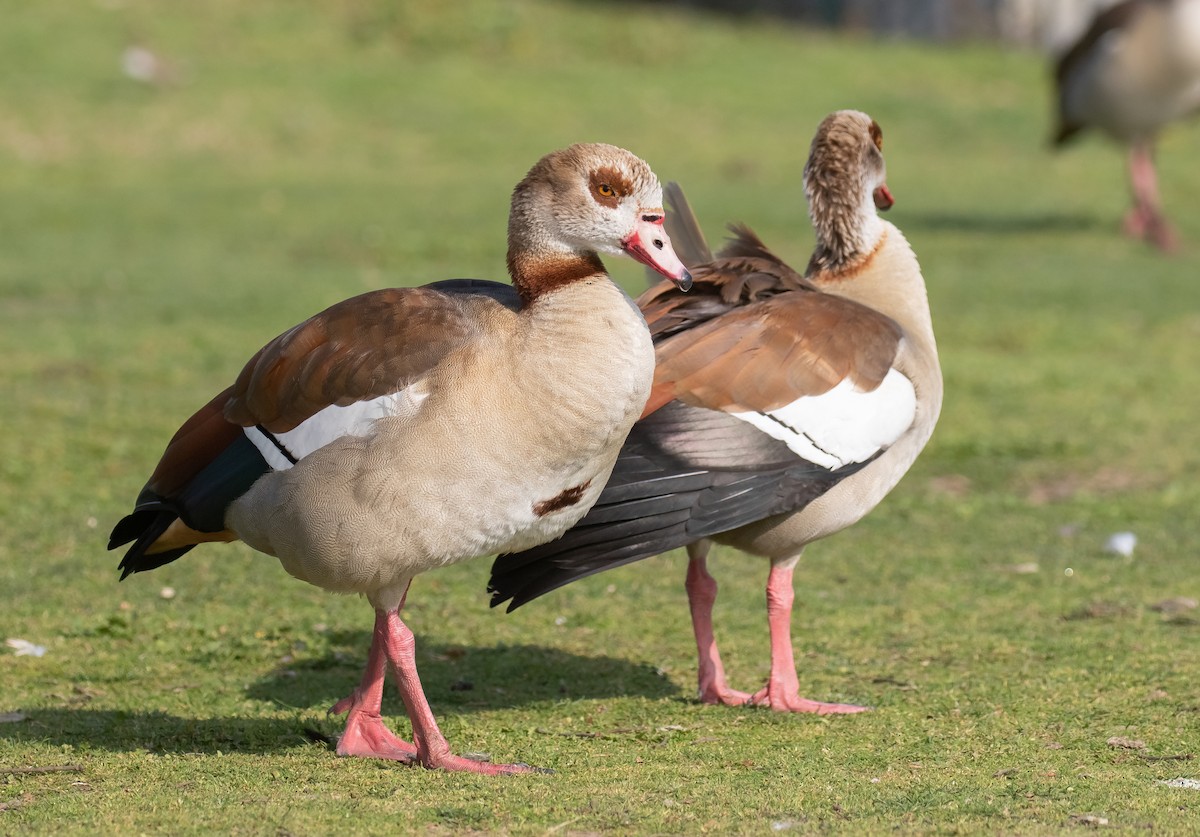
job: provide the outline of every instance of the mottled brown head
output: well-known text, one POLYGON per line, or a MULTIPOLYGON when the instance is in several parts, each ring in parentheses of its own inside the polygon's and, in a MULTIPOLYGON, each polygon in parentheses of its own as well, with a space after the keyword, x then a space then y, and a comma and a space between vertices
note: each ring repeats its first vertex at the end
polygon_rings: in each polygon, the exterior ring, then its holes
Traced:
POLYGON ((866 114, 858 111, 845 110, 833 113, 823 120, 813 140, 804 173, 804 188, 817 237, 817 246, 810 269, 836 269, 872 251, 882 233, 876 210, 890 209, 894 201, 886 185, 886 170, 883 154, 883 134, 878 124, 866 114))
POLYGON ((515 285, 527 300, 556 287, 604 271, 597 254, 630 255, 680 284, 690 280, 661 225, 664 217, 661 186, 647 163, 624 149, 601 143, 576 144, 544 156, 515 188, 509 223, 509 268, 515 285))

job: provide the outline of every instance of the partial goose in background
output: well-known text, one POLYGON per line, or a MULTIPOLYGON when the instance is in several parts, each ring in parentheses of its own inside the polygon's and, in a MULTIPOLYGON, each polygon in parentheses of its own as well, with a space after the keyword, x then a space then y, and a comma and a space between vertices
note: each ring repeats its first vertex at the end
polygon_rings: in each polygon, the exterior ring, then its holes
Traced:
POLYGON ((1054 143, 1059 147, 1083 130, 1092 126, 1128 148, 1128 166, 1133 205, 1124 218, 1124 228, 1129 235, 1146 240, 1166 251, 1177 249, 1178 237, 1162 210, 1154 158, 1154 141, 1163 127, 1200 109, 1200 0, 1125 0, 1100 12, 1076 43, 1061 56, 1055 69, 1058 122, 1054 143))
POLYGON ((653 347, 644 321, 630 298, 609 279, 597 253, 628 254, 686 287, 691 281, 664 231, 661 188, 649 166, 629 152, 609 145, 581 144, 548 155, 535 165, 513 193, 508 236, 508 265, 513 285, 467 279, 371 292, 339 303, 277 337, 250 360, 233 386, 216 396, 177 431, 131 513, 113 528, 109 549, 134 541, 120 565, 123 577, 171 562, 201 542, 239 540, 278 559, 291 575, 327 590, 364 595, 376 610, 373 639, 362 684, 330 711, 350 714, 336 752, 488 774, 528 771, 522 764, 485 764, 452 755, 427 702, 416 671, 413 634, 398 615, 415 574, 496 551, 522 550, 558 536, 581 518, 600 494, 628 431, 647 401, 653 374, 653 347), (386 667, 392 667, 414 732, 411 744, 391 733, 379 716, 386 667))
POLYGON ((881 130, 868 115, 844 110, 826 117, 816 133, 803 176, 817 243, 804 277, 786 265, 746 227, 733 227, 734 238, 714 259, 681 192, 668 185, 671 233, 697 284, 687 298, 661 284, 639 298, 656 344, 656 380, 644 417, 634 426, 607 486, 591 512, 562 538, 523 553, 500 556, 494 564, 490 585, 493 606, 510 600, 509 610, 579 578, 686 545, 690 557, 686 583, 698 652, 700 698, 709 703, 769 705, 773 710, 827 714, 863 711, 861 706, 816 702, 800 697, 790 633, 793 570, 807 544, 853 524, 873 509, 903 476, 931 436, 942 402, 942 380, 923 278, 915 255, 901 232, 876 214, 894 203, 886 185, 881 130), (718 587, 706 567, 713 540, 771 560, 766 592, 771 642, 771 672, 766 687, 752 695, 728 687, 711 620, 718 587))

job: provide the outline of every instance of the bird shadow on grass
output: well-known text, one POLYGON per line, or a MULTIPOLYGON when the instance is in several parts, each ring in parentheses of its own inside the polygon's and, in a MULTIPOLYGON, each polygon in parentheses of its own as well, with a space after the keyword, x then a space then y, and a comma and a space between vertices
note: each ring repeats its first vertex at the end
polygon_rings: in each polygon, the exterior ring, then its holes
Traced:
MULTIPOLYGON (((677 694, 679 688, 651 665, 602 655, 586 656, 537 645, 464 646, 417 642, 417 666, 425 692, 436 714, 452 715, 492 709, 512 708, 551 701, 637 695, 659 698, 677 694)), ((319 657, 297 659, 271 672, 246 688, 249 698, 287 706, 329 706, 347 695, 359 682, 366 658, 334 651, 319 657)), ((361 648, 365 652, 371 638, 364 631, 330 635, 334 646, 361 648)), ((404 712, 394 687, 385 692, 384 711, 404 712)))
MULTIPOLYGON (((310 745, 315 740, 329 741, 340 733, 343 718, 313 723, 311 717, 298 717, 314 709, 322 712, 357 686, 366 659, 333 652, 323 656, 296 660, 261 677, 245 689, 248 698, 297 711, 297 717, 183 717, 159 710, 133 711, 78 707, 57 707, 27 710, 23 721, 0 724, 0 738, 17 744, 38 742, 113 751, 141 751, 182 754, 226 752, 273 753, 310 745)), ((567 700, 639 695, 654 698, 677 696, 678 688, 652 666, 604 656, 585 656, 528 644, 479 647, 427 644, 418 648, 418 665, 425 690, 436 716, 444 718, 476 712, 567 700)), ((383 705, 384 718, 402 735, 408 735, 404 709, 390 678, 383 705)), ((353 642, 365 649, 370 639, 366 632, 332 636, 336 644, 353 642)))
POLYGON ((1018 236, 1042 234, 1053 235, 1087 232, 1116 227, 1116 221, 1082 213, 1049 212, 1021 214, 982 213, 976 210, 959 212, 910 210, 904 213, 902 223, 904 229, 910 231, 926 230, 936 232, 955 232, 1018 236))
POLYGON ((0 739, 19 745, 37 742, 57 746, 96 750, 185 754, 212 754, 218 752, 274 753, 306 745, 311 741, 299 719, 257 718, 187 718, 160 711, 132 711, 83 708, 47 708, 27 711, 24 721, 0 725, 0 739))

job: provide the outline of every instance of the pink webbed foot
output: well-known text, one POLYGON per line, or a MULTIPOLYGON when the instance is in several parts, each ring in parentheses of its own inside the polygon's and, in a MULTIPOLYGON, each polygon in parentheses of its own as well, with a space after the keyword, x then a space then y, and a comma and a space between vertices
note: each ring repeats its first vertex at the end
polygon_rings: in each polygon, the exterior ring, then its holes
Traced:
POLYGON ((723 676, 718 679, 706 679, 702 671, 699 686, 699 699, 702 703, 714 705, 737 706, 744 706, 751 702, 753 696, 748 693, 730 688, 724 680, 723 676))
POLYGON ((752 696, 748 693, 728 688, 723 689, 702 689, 699 694, 699 699, 702 703, 714 705, 737 706, 743 706, 749 704, 752 700, 752 696))
POLYGON ((431 752, 422 757, 420 763, 428 769, 438 769, 450 771, 459 771, 479 773, 485 775, 512 775, 528 773, 549 773, 554 772, 543 768, 536 768, 524 763, 498 764, 454 755, 448 752, 442 753, 431 752))
MULTIPOLYGON (((498 764, 453 755, 447 742, 439 728, 420 683, 415 661, 415 639, 411 631, 400 618, 397 610, 377 610, 376 635, 381 640, 377 644, 385 649, 387 660, 396 676, 400 692, 412 725, 414 745, 411 757, 404 760, 411 764, 419 764, 428 769, 471 772, 486 775, 507 775, 537 772, 546 772, 522 763, 498 764)), ((353 695, 347 705, 353 705, 353 695)), ((335 709, 348 702, 342 701, 335 709)), ((408 747, 403 741, 399 746, 408 747)))
POLYGON ((794 597, 791 566, 786 563, 772 564, 767 587, 768 616, 771 638, 771 671, 767 684, 750 699, 753 705, 766 706, 777 712, 811 713, 822 715, 859 713, 868 711, 868 707, 846 704, 828 703, 809 700, 799 696, 799 686, 790 634, 790 621, 794 597))
POLYGON ((1152 243, 1165 253, 1174 253, 1179 250, 1180 244, 1178 235, 1172 226, 1164 219, 1160 217, 1151 225, 1146 237, 1152 243))
POLYGON ((1133 207, 1124 216, 1122 227, 1123 232, 1128 236, 1139 240, 1146 238, 1151 224, 1151 218, 1142 207, 1133 207))
POLYGON ((1152 243, 1164 252, 1170 253, 1179 249, 1179 237, 1162 212, 1157 174, 1153 158, 1152 142, 1144 140, 1135 143, 1130 147, 1128 161, 1131 191, 1134 205, 1125 216, 1123 227, 1127 235, 1152 243))
POLYGON ((359 707, 359 696, 357 690, 354 694, 340 701, 329 710, 329 714, 336 715, 349 712, 347 724, 337 744, 336 751, 339 756, 386 759, 415 765, 417 757, 417 748, 395 735, 383 722, 379 714, 359 707))
POLYGON ((1127 236, 1150 243, 1165 253, 1175 253, 1180 245, 1179 237, 1174 228, 1162 215, 1141 207, 1135 207, 1126 214, 1123 223, 1123 231, 1127 236))
POLYGON ((685 587, 687 591, 698 653, 698 697, 702 703, 714 705, 744 706, 752 699, 750 694, 732 689, 728 685, 714 635, 712 614, 718 591, 717 583, 707 570, 706 562, 711 543, 703 539, 688 546, 689 562, 685 587))
POLYGON ((751 705, 767 707, 774 711, 823 715, 842 714, 854 714, 870 711, 870 707, 855 705, 814 701, 801 697, 798 693, 780 689, 773 693, 768 685, 750 699, 751 705))

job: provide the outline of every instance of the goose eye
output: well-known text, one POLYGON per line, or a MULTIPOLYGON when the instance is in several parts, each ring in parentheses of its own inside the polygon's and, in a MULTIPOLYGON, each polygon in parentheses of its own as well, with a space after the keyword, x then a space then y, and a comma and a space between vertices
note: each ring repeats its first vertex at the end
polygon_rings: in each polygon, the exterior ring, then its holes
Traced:
POLYGON ((597 191, 599 195, 606 198, 615 196, 615 191, 612 186, 606 183, 602 183, 597 186, 597 191))

